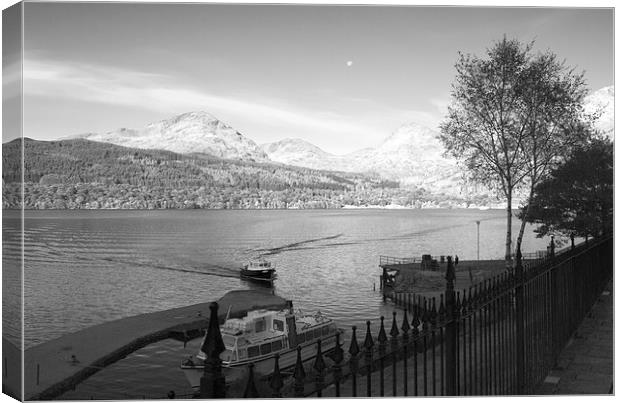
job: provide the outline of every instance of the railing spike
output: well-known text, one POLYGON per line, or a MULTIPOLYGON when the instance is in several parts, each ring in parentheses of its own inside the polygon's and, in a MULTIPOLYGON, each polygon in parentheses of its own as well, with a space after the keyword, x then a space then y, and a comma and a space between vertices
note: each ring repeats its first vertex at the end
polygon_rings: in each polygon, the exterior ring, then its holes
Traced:
POLYGON ((385 344, 383 343, 387 342, 387 337, 384 325, 384 316, 381 316, 380 319, 381 323, 380 326, 380 330, 378 336, 378 340, 380 344, 385 344))
POLYGON ((313 368, 316 371, 320 374, 324 371, 326 367, 322 354, 321 339, 317 339, 317 349, 316 358, 314 363, 313 368))
POLYGON ((201 347, 202 352, 204 352, 207 358, 212 357, 218 357, 226 349, 221 335, 218 316, 218 302, 213 302, 209 305, 210 313, 210 317, 206 336, 204 342, 201 347))
POLYGON ((244 392, 244 398, 257 398, 259 397, 258 393, 254 379, 254 363, 250 363, 248 367, 249 371, 248 381, 244 392))
POLYGON ((394 338, 398 336, 399 334, 398 326, 397 325, 397 319, 396 317, 397 315, 395 311, 393 311, 392 315, 393 317, 392 324, 390 332, 390 335, 394 338))
POLYGON ((402 322, 401 329, 406 335, 411 328, 411 327, 409 323, 408 318, 407 310, 405 310, 402 322))
POLYGON ((367 351, 371 350, 374 345, 374 342, 372 337, 370 328, 371 322, 367 320, 366 325, 367 329, 366 330, 366 335, 363 346, 366 351, 367 351))
POLYGON ((333 361, 337 364, 338 364, 343 361, 344 357, 344 352, 342 348, 342 346, 340 342, 340 333, 338 332, 335 337, 336 337, 336 345, 333 351, 333 356, 332 354, 333 361))
POLYGON ((359 354, 360 350, 356 335, 356 326, 352 326, 352 336, 349 349, 349 352, 352 357, 355 357, 359 354))
POLYGON ((293 376, 296 380, 302 380, 302 384, 306 376, 306 374, 303 366, 303 362, 301 356, 301 350, 302 350, 301 346, 297 346, 297 358, 293 376))
POLYGON ((210 311, 210 317, 208 326, 204 340, 200 348, 205 355, 203 375, 200 382, 200 396, 204 398, 221 398, 225 397, 225 380, 222 374, 221 360, 220 355, 225 349, 219 326, 218 313, 218 306, 217 302, 212 302, 209 307, 210 311))
POLYGON ((335 338, 336 345, 333 351, 332 358, 334 362, 333 371, 333 378, 335 383, 336 391, 336 397, 340 397, 340 382, 342 378, 342 362, 344 358, 344 353, 342 347, 340 343, 340 332, 337 332, 335 338))
POLYGON ((279 360, 280 356, 277 352, 274 357, 274 370, 270 382, 270 386, 273 393, 272 397, 281 397, 281 389, 283 386, 283 382, 282 377, 279 366, 279 360))

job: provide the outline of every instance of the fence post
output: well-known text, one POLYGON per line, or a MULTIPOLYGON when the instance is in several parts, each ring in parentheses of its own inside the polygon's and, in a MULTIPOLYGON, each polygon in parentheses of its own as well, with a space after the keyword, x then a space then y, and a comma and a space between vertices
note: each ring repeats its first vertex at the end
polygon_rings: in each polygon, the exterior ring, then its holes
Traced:
POLYGON ((387 335, 385 330, 384 323, 384 316, 380 316, 381 325, 380 323, 380 329, 378 337, 379 347, 380 371, 380 396, 383 397, 384 395, 384 360, 386 352, 387 335))
MULTIPOLYGON (((391 348, 392 370, 392 376, 393 396, 397 396, 397 383, 396 364, 397 360, 398 338, 399 332, 397 324, 396 312, 394 310, 393 315, 392 325, 390 333, 391 339, 391 348)), ((405 383, 407 380, 405 377, 405 383)))
POLYGON ((516 322, 516 368, 517 388, 516 393, 520 394, 524 393, 525 387, 524 383, 525 377, 524 348, 525 344, 524 319, 524 273, 522 263, 522 257, 520 248, 518 245, 516 256, 516 264, 515 273, 516 277, 515 298, 516 322))
POLYGON ((248 367, 248 379, 244 393, 243 397, 246 398, 257 398, 259 397, 254 378, 254 363, 250 363, 248 367))
POLYGON ((357 382, 358 360, 358 355, 360 351, 357 340, 356 335, 356 326, 352 326, 352 336, 349 349, 350 359, 349 363, 352 379, 352 396, 355 397, 357 396, 357 382))
POLYGON ((334 362, 334 378, 336 393, 336 397, 340 397, 340 382, 342 378, 342 362, 344 359, 344 352, 340 343, 340 333, 336 333, 336 345, 333 352, 332 358, 334 362))
POLYGON ((403 395, 408 397, 408 382, 409 380, 407 368, 408 366, 407 362, 408 354, 408 350, 409 340, 408 333, 411 328, 408 321, 407 310, 405 310, 401 327, 401 329, 403 332, 402 340, 403 348, 403 368, 404 390, 403 395))
POLYGON ((301 358, 301 346, 297 346, 297 358, 296 363, 293 374, 294 382, 294 397, 304 397, 304 383, 306 375, 303 365, 303 362, 301 358))
POLYGON ((456 342, 457 344, 456 335, 455 300, 454 282, 455 278, 455 273, 451 255, 448 259, 446 275, 446 288, 445 295, 447 322, 445 329, 445 350, 446 354, 445 359, 445 390, 447 396, 456 396, 456 383, 457 379, 456 375, 456 342))
POLYGON ((317 397, 322 397, 322 393, 324 381, 324 373, 326 366, 322 355, 321 340, 320 338, 317 342, 317 349, 316 358, 314 363, 313 368, 315 372, 315 383, 317 391, 317 397))
POLYGON ((279 353, 276 353, 274 357, 274 370, 271 377, 270 386, 272 390, 272 397, 277 398, 282 398, 281 389, 284 384, 282 378, 281 372, 279 366, 279 357, 280 359, 279 353))
POLYGON ((212 302, 209 307, 210 311, 210 318, 206 336, 201 348, 202 351, 205 355, 204 368, 204 372, 200 382, 200 394, 201 398, 225 398, 225 380, 222 373, 220 354, 226 349, 220 331, 218 317, 218 306, 217 302, 212 302))
POLYGON ((367 328, 365 340, 363 345, 365 353, 365 359, 367 367, 367 371, 366 375, 367 381, 367 397, 371 397, 372 377, 372 369, 373 371, 372 359, 374 342, 371 334, 370 327, 371 321, 366 322, 367 328))
POLYGON ((551 235, 550 248, 550 253, 552 258, 555 257, 555 248, 554 235, 551 235))

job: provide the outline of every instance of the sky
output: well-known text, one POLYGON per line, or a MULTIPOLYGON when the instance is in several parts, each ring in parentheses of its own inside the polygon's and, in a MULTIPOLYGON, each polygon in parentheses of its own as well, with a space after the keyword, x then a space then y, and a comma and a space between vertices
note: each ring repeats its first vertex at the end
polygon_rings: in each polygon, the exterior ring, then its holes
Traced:
MULTIPOLYGON (((42 140, 57 139, 88 132, 105 132, 123 127, 136 128, 189 111, 207 111, 259 144, 290 138, 302 138, 333 154, 343 154, 378 144, 404 123, 414 122, 436 129, 446 111, 455 74, 454 65, 460 52, 483 56, 486 49, 505 36, 527 42, 535 40, 535 50, 551 50, 579 71, 585 71, 588 86, 592 91, 613 84, 613 10, 608 9, 375 6, 84 3, 26 3, 24 11, 23 97, 24 136, 42 140)), ((3 143, 20 135, 17 131, 4 129, 3 143)), ((2 64, 20 63, 19 58, 13 61, 5 54, 2 64)))

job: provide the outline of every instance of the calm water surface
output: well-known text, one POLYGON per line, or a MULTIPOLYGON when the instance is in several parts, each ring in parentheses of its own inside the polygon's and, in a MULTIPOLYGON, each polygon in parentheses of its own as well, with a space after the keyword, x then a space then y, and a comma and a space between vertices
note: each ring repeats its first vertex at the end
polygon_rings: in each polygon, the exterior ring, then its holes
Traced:
MULTIPOLYGON (((384 303, 378 291, 378 255, 407 256, 458 254, 461 260, 476 258, 476 220, 480 220, 480 258, 485 259, 503 257, 505 230, 505 212, 497 210, 289 210, 226 211, 190 210, 155 211, 104 211, 26 211, 24 241, 25 348, 89 326, 132 315, 214 300, 231 290, 252 288, 251 284, 238 279, 238 268, 254 255, 265 254, 277 267, 276 293, 293 301, 297 308, 321 311, 334 318, 344 327, 391 314, 393 307, 384 303)), ((123 398, 161 395, 172 389, 181 395, 186 385, 178 365, 181 356, 196 353, 196 346, 168 340, 147 347, 101 371, 64 398, 123 398), (108 391, 101 396, 102 382, 108 391)), ((3 265, 18 266, 20 253, 19 212, 5 210, 3 214, 4 247, 3 265)), ((544 249, 548 240, 536 239, 529 227, 523 244, 526 251, 544 249)), ((11 325, 10 318, 3 318, 7 337, 18 340, 18 333, 11 325)), ((519 222, 514 220, 514 234, 518 231, 519 222)), ((8 278, 9 282, 19 284, 19 279, 8 278)))

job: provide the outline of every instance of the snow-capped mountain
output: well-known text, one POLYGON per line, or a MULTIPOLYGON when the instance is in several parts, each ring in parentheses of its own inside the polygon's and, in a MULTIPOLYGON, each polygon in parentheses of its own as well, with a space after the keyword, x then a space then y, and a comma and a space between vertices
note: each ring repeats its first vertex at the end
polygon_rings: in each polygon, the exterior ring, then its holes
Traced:
POLYGON ((152 123, 141 129, 128 129, 124 128, 101 134, 92 133, 80 135, 78 137, 94 141, 106 142, 128 147, 147 149, 162 149, 180 153, 205 153, 228 159, 238 159, 252 161, 268 161, 268 156, 255 142, 245 137, 234 129, 206 112, 189 112, 174 117, 170 119, 152 123))
POLYGON ((326 166, 327 162, 332 156, 318 147, 304 140, 296 138, 288 138, 273 143, 269 143, 261 145, 262 150, 268 155, 271 160, 290 165, 301 166, 315 168, 322 166, 326 166))
POLYGON ((609 86, 600 89, 586 96, 584 100, 584 108, 587 113, 597 115, 598 117, 594 124, 595 128, 612 139, 614 139, 614 86, 609 86))
POLYGON ((368 169, 382 174, 393 180, 399 180, 401 183, 425 187, 453 194, 461 192, 458 184, 460 177, 455 160, 446 158, 442 154, 444 149, 437 137, 437 132, 421 125, 414 123, 408 123, 399 128, 376 148, 355 153, 356 166, 361 168, 365 165, 368 169))
POLYGON ((435 191, 441 191, 452 194, 460 193, 460 176, 454 160, 444 158, 442 154, 443 148, 437 137, 438 133, 428 128, 415 123, 410 123, 402 126, 376 147, 367 148, 345 155, 336 155, 330 154, 313 145, 302 140, 287 140, 261 145, 272 161, 318 169, 324 169, 349 172, 369 172, 381 175, 387 179, 398 181, 402 184, 426 187, 435 191))

